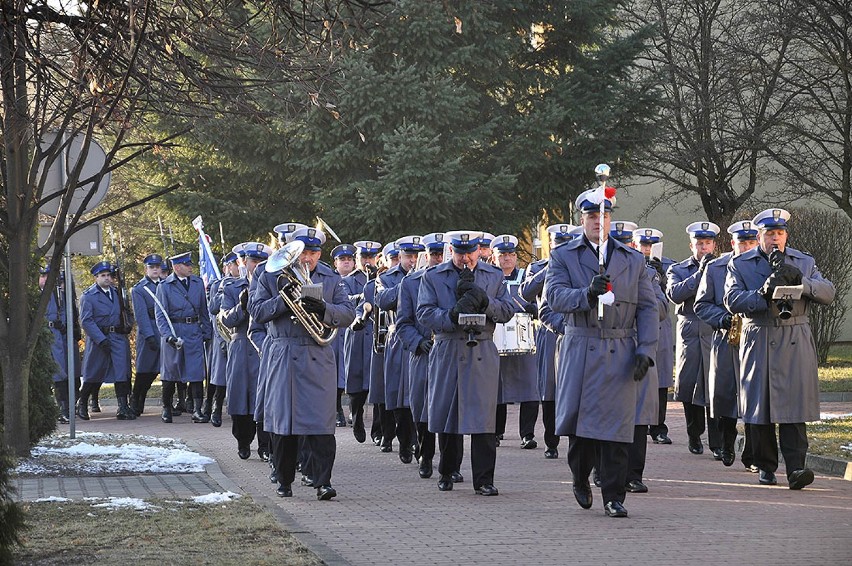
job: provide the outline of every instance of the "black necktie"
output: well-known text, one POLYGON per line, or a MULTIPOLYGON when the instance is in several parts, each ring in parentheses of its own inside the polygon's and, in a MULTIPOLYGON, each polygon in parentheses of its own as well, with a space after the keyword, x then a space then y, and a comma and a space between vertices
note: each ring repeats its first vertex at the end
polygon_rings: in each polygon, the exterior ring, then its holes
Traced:
POLYGON ((110 301, 112 301, 112 297, 111 290, 107 289, 105 292, 110 301))
POLYGON ((185 279, 183 279, 182 282, 183 285, 188 292, 189 288, 189 279, 187 278, 185 279))

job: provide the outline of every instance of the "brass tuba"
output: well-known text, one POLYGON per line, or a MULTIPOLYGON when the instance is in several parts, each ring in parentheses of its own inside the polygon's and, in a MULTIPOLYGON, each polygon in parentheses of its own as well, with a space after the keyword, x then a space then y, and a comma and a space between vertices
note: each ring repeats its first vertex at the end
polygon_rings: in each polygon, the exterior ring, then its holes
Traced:
POLYGON ((214 326, 221 339, 227 344, 229 344, 233 341, 235 334, 235 330, 225 325, 223 318, 224 314, 221 310, 215 317, 215 324, 214 326))
POLYGON ((732 316, 731 328, 727 330, 727 340, 729 345, 734 346, 739 346, 741 335, 743 322, 743 318, 741 314, 737 313, 732 316))
POLYGON ((304 248, 304 243, 299 240, 294 240, 275 252, 268 260, 266 264, 266 271, 273 274, 279 273, 278 277, 279 295, 292 312, 293 316, 317 344, 324 346, 329 345, 336 337, 338 330, 327 326, 313 313, 307 312, 301 304, 303 288, 316 287, 311 281, 309 272, 305 267, 298 264, 298 260, 304 248))

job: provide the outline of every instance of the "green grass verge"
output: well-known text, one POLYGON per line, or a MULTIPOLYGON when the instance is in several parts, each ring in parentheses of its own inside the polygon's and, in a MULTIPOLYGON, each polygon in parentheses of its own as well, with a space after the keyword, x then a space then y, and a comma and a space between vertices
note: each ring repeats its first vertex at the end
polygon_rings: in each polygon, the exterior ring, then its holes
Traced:
POLYGON ((834 345, 830 348, 827 363, 819 368, 820 391, 825 392, 852 392, 852 344, 843 343, 834 345))
POLYGON ((271 514, 244 496, 238 500, 222 504, 200 505, 189 501, 145 500, 160 509, 153 511, 93 508, 91 504, 100 502, 55 502, 31 503, 24 505, 29 529, 23 533, 23 545, 15 553, 15 564, 87 565, 144 564, 244 564, 310 566, 323 564, 318 558, 280 527, 271 514))
POLYGON ((852 461, 852 417, 833 419, 817 423, 807 424, 807 434, 809 442, 809 453, 852 461), (842 446, 849 446, 851 449, 843 449, 842 446))

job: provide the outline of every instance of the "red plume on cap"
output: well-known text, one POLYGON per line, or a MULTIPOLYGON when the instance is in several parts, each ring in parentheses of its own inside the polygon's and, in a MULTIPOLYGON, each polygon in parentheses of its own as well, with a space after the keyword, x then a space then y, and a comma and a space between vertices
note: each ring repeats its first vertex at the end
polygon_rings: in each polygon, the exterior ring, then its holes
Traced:
POLYGON ((605 186, 605 198, 609 199, 613 198, 616 194, 616 188, 611 186, 607 186, 606 188, 605 186))

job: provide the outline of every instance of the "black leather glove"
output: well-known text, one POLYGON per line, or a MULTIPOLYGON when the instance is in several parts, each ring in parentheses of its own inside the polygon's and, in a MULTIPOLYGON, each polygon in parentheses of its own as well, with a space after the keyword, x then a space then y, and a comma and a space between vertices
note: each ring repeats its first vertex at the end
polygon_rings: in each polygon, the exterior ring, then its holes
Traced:
POLYGON ((776 248, 770 252, 768 258, 770 265, 774 267, 783 264, 785 261, 785 254, 780 249, 776 248))
POLYGON ((473 271, 465 267, 461 272, 456 287, 456 299, 460 298, 473 288, 475 277, 473 271))
POLYGON ((324 300, 311 297, 302 297, 301 303, 305 310, 310 313, 316 314, 319 318, 323 318, 326 310, 326 304, 324 300))
POLYGON ((243 311, 247 313, 248 295, 248 289, 246 288, 241 291, 239 295, 239 303, 243 311))
POLYGON ((652 258, 648 260, 648 265, 655 269, 663 280, 667 279, 666 278, 666 273, 662 263, 660 259, 656 258, 652 258))
POLYGON ((159 348, 159 342, 156 337, 152 336, 147 336, 145 340, 146 347, 153 351, 157 351, 159 348))
POLYGON ((720 328, 726 330, 730 330, 732 323, 733 317, 730 313, 726 313, 723 317, 721 321, 720 328))
POLYGON ((479 287, 474 285, 469 291, 464 294, 464 297, 468 297, 473 309, 472 313, 485 313, 489 304, 489 299, 487 293, 479 287))
POLYGON ((796 267, 792 265, 784 264, 775 271, 781 285, 800 285, 802 282, 802 272, 796 267))
POLYGON ((54 328, 60 331, 60 333, 65 334, 66 332, 66 325, 60 320, 58 320, 54 322, 54 328))
POLYGON ((459 314, 476 314, 475 307, 470 296, 466 294, 456 301, 458 302, 453 306, 449 314, 450 318, 454 323, 458 324, 459 314))
POLYGON ((350 327, 352 331, 359 331, 364 329, 366 325, 366 320, 363 318, 356 318, 350 327))
POLYGON ((635 356, 633 377, 634 381, 639 381, 643 379, 652 364, 652 359, 643 354, 636 354, 635 356))
POLYGON ((699 272, 703 272, 706 268, 707 264, 715 259, 713 255, 711 254, 705 254, 701 259, 699 263, 699 267, 698 268, 699 272))
POLYGON ((98 347, 104 352, 108 354, 109 354, 111 349, 110 346, 110 342, 109 338, 105 338, 104 340, 99 343, 98 342, 98 347))
POLYGON ((767 278, 762 286, 759 291, 762 296, 764 297, 767 302, 772 299, 772 295, 776 287, 783 284, 781 279, 776 272, 772 272, 767 278))
POLYGON ((177 338, 173 336, 168 336, 166 339, 166 343, 170 346, 175 349, 177 349, 177 338))
POLYGON ((600 274, 594 276, 587 290, 588 298, 592 303, 597 297, 606 293, 608 285, 611 280, 609 274, 600 274))
POLYGON ((524 307, 524 311, 534 317, 538 317, 538 308, 536 304, 534 303, 527 303, 524 307))
POLYGON ((429 339, 422 339, 418 345, 416 350, 416 354, 422 355, 423 354, 429 354, 434 344, 433 340, 429 339))

